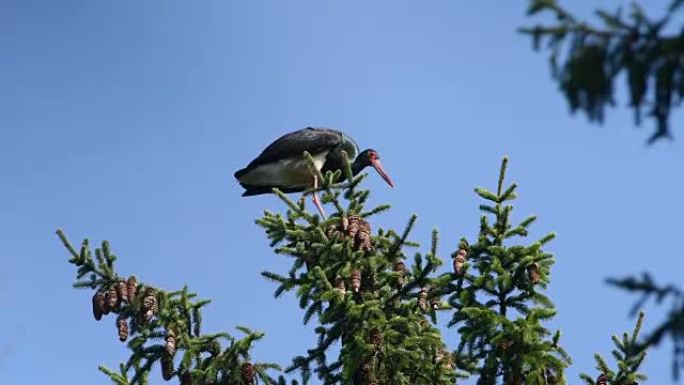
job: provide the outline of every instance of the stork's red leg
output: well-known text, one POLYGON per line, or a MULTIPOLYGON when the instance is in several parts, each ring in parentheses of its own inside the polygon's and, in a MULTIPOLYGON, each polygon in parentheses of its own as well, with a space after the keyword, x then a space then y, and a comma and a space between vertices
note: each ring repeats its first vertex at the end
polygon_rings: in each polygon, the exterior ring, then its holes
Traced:
POLYGON ((314 175, 314 187, 313 198, 313 202, 316 207, 321 215, 324 220, 326 217, 323 207, 319 198, 316 190, 318 189, 318 180, 317 175, 314 175))

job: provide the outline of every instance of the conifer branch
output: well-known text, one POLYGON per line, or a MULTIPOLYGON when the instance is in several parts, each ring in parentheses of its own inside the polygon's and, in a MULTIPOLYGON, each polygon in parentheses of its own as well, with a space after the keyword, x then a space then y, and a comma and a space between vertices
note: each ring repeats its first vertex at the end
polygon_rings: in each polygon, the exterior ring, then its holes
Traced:
POLYGON ((78 254, 62 230, 58 229, 56 233, 72 257, 68 261, 77 267, 77 280, 74 287, 96 290, 92 300, 93 315, 97 321, 103 316, 112 313, 116 319, 116 330, 119 341, 127 341, 131 354, 128 362, 120 364, 119 373, 104 366, 98 368, 116 385, 146 385, 154 364, 160 362, 163 379, 167 381, 176 376, 180 384, 253 384, 257 377, 266 384, 284 384, 284 379, 275 379, 268 374, 269 369, 279 369, 276 364, 250 362, 252 344, 263 337, 263 333, 255 332, 243 327, 237 328, 246 335, 239 340, 226 333, 201 334, 202 315, 201 310, 210 300, 195 300, 196 295, 185 288, 178 291, 168 292, 137 281, 134 276, 124 279, 116 273, 114 263, 116 258, 106 241, 92 253, 87 240, 82 243, 81 250, 78 254), (247 373, 245 367, 254 367, 256 371, 247 373), (181 357, 179 366, 174 367, 178 357, 181 357), (80 280, 84 276, 90 276, 89 280, 80 280))

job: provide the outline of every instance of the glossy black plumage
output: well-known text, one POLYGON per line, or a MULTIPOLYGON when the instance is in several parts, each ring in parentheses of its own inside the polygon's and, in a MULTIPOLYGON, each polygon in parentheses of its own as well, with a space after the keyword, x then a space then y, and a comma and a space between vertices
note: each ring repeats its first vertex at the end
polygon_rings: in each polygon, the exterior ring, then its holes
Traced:
POLYGON ((357 145, 349 136, 340 131, 320 128, 305 128, 283 135, 268 146, 244 168, 233 174, 245 191, 242 196, 247 196, 271 193, 273 188, 277 188, 286 193, 301 192, 312 186, 314 179, 309 167, 309 163, 302 157, 305 150, 313 157, 315 166, 323 173, 342 169, 344 165, 342 151, 346 152, 352 162, 352 171, 354 176, 367 166, 374 166, 389 185, 394 185, 382 168, 376 151, 371 149, 366 150, 360 153, 357 145))

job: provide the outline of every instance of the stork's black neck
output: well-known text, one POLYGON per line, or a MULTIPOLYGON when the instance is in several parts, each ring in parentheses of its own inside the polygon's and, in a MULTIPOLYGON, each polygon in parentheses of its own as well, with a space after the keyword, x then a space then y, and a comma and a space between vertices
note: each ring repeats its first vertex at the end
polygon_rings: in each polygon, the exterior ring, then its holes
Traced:
POLYGON ((351 170, 353 175, 355 176, 359 174, 368 164, 362 159, 358 157, 357 157, 351 165, 351 170))

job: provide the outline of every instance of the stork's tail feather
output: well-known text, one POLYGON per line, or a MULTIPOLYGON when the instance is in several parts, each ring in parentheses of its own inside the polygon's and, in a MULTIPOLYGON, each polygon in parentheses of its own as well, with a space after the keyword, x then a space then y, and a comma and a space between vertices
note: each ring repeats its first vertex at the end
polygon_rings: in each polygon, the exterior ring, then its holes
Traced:
POLYGON ((295 187, 269 186, 260 186, 250 185, 243 183, 239 183, 245 190, 241 196, 245 197, 272 193, 274 188, 277 188, 284 193, 290 193, 301 192, 305 190, 305 188, 295 187))

